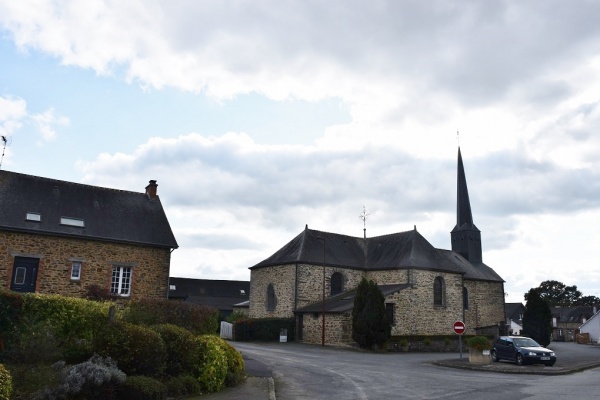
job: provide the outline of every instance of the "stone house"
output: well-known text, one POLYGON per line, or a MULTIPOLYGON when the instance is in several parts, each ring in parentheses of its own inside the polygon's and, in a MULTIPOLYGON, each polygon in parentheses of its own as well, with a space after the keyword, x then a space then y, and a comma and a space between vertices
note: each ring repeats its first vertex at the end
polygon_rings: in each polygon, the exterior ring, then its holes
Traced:
POLYGON ((90 286, 96 286, 124 299, 132 299, 146 297, 167 298, 171 253, 178 246, 158 196, 156 181, 151 180, 144 192, 132 192, 80 184, 0 170, 0 286, 17 292, 33 292, 80 297, 85 296, 90 286))
POLYGON ((567 306, 563 307, 559 306, 551 307, 552 321, 552 340, 557 341, 566 341, 568 342, 575 341, 576 335, 579 331, 580 326, 593 316, 597 309, 593 306, 567 306))
POLYGON ((458 154, 457 191, 457 223, 451 233, 452 251, 434 248, 415 228, 409 231, 369 238, 355 237, 305 228, 300 234, 271 256, 250 268, 251 272, 249 315, 254 318, 277 317, 295 317, 297 339, 309 343, 342 344, 351 342, 351 319, 355 289, 362 278, 375 281, 384 295, 388 317, 392 322, 392 335, 440 335, 453 334, 453 323, 459 320, 465 322, 467 334, 474 334, 482 328, 500 330, 505 324, 504 299, 504 281, 496 272, 482 261, 481 234, 473 221, 460 148, 458 154))

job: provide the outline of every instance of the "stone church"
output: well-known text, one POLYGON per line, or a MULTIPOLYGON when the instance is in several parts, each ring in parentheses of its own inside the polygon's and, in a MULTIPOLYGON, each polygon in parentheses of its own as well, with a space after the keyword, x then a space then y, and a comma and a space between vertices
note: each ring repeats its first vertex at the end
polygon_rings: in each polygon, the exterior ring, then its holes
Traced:
POLYGON ((250 298, 249 316, 253 318, 296 318, 296 339, 306 343, 347 344, 352 342, 352 311, 356 287, 363 277, 375 281, 384 295, 387 315, 392 322, 392 335, 451 335, 455 321, 464 321, 467 334, 475 334, 476 329, 498 327, 504 323, 504 281, 495 271, 483 262, 480 230, 474 225, 462 158, 459 147, 457 174, 457 223, 450 235, 452 251, 434 248, 416 229, 370 238, 355 237, 305 228, 302 232, 270 257, 251 267, 250 298))

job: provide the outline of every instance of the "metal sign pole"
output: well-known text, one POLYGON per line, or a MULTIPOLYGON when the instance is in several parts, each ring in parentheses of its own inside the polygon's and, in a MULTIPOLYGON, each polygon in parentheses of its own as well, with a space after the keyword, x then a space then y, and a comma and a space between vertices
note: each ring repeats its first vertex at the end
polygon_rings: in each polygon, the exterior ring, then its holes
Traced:
POLYGON ((459 359, 462 359, 462 335, 459 335, 459 352, 460 356, 459 359))

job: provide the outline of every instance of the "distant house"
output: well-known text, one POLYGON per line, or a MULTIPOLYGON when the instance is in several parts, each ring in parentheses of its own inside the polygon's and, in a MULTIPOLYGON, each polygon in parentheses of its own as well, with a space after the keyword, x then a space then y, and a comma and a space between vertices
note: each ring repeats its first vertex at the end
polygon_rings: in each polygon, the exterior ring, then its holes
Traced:
POLYGON ((123 298, 167 298, 171 253, 178 246, 157 193, 156 181, 151 180, 143 192, 131 192, 69 182, 0 170, 0 285, 13 291, 58 294, 79 297, 85 296, 91 285, 123 298))
POLYGON ((234 310, 239 311, 247 310, 248 306, 247 304, 250 293, 250 281, 217 280, 195 279, 172 277, 169 281, 169 298, 175 300, 180 300, 196 304, 205 305, 219 310, 223 319, 231 314, 234 310))
POLYGON ((563 307, 558 306, 554 307, 551 307, 552 319, 552 339, 558 341, 575 341, 575 336, 580 326, 590 319, 594 313, 594 308, 591 306, 579 306, 563 307))
POLYGON ((579 329, 582 334, 588 333, 590 342, 600 344, 600 311, 599 307, 595 306, 592 311, 593 311, 593 315, 582 324, 579 329))
POLYGON ((525 306, 521 303, 505 303, 505 309, 506 321, 508 328, 509 333, 515 335, 520 335, 523 328, 523 317, 525 310, 525 306))

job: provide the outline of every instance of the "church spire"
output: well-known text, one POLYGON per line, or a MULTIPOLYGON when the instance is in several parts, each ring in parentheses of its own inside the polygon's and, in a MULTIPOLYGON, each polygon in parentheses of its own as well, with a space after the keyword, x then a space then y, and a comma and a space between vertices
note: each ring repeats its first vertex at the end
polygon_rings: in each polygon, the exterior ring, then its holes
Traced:
POLYGON ((458 151, 457 183, 457 227, 461 227, 466 224, 473 225, 473 221, 468 191, 464 169, 460 148, 459 146, 458 151))
POLYGON ((457 223, 451 233, 452 250, 459 253, 473 263, 482 263, 481 233, 478 228, 474 225, 464 169, 461 152, 459 146, 458 151, 457 180, 457 223))

